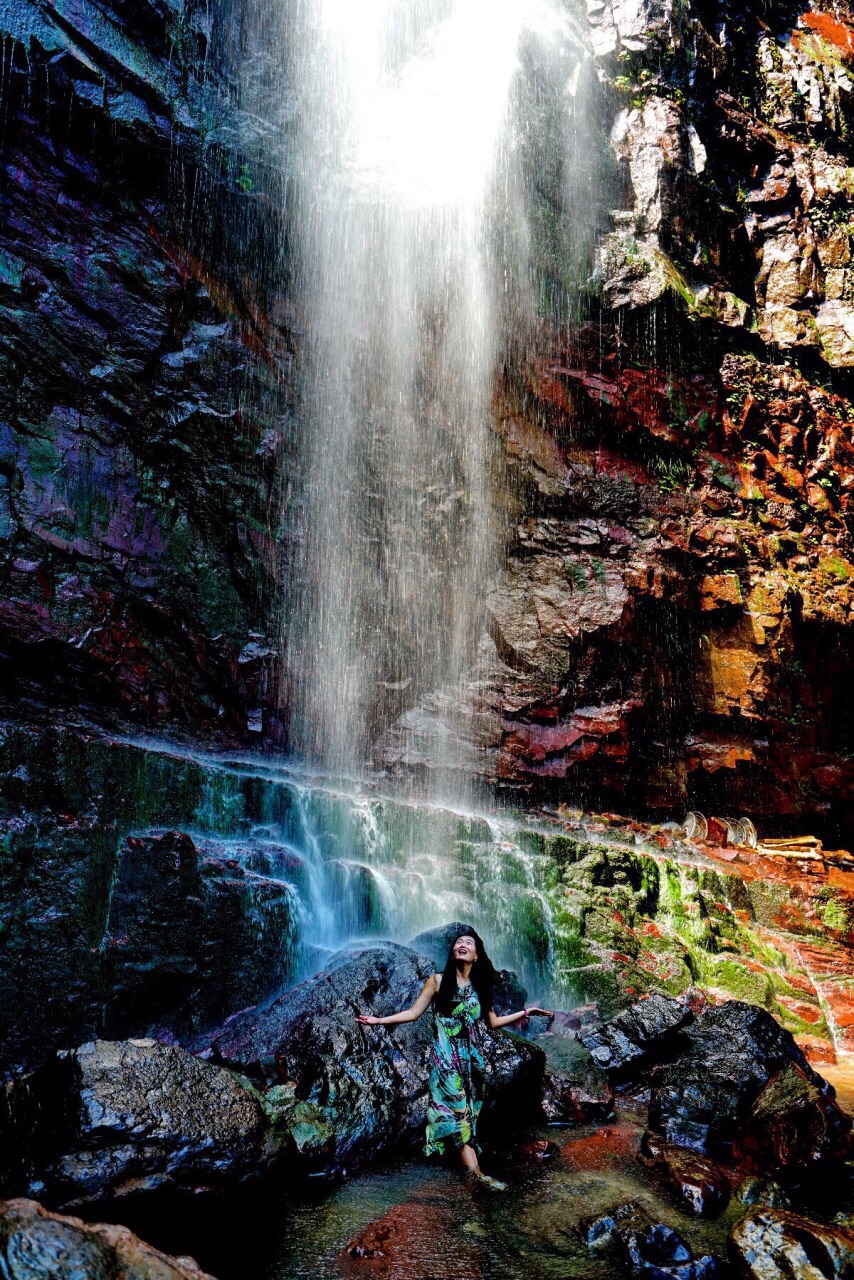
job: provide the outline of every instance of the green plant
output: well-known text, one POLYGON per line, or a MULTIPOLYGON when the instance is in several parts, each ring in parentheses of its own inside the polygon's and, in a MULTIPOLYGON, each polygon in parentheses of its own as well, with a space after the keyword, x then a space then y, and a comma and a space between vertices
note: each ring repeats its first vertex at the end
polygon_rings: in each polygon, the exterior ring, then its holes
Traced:
POLYGON ((673 459, 655 458, 653 465, 653 470, 657 478, 659 488, 662 493, 671 493, 688 487, 693 472, 691 466, 682 459, 673 459))

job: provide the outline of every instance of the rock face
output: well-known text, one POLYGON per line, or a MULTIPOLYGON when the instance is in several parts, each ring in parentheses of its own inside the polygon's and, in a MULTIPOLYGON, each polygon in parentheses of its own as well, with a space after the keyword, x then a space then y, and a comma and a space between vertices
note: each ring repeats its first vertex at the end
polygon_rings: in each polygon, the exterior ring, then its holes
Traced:
POLYGON ((0 25, 11 54, 3 164, 0 326, 2 341, 0 540, 4 584, 0 601, 0 642, 5 679, 42 700, 87 704, 101 717, 119 716, 139 724, 182 723, 234 734, 257 722, 272 652, 263 632, 269 564, 263 509, 275 485, 271 464, 289 407, 288 336, 268 319, 263 286, 244 277, 237 224, 263 238, 277 219, 267 204, 263 215, 245 170, 253 137, 251 118, 229 110, 229 73, 224 56, 236 30, 233 6, 221 6, 215 18, 201 5, 148 5, 129 22, 124 4, 79 5, 71 15, 37 0, 7 6, 0 25), (206 218, 211 203, 218 207, 215 231, 206 218), (178 192, 196 190, 188 204, 178 192), (274 365, 282 381, 266 378, 274 365))
POLYGON ((617 1078, 635 1073, 653 1059, 666 1054, 668 1047, 675 1044, 679 1031, 693 1021, 693 1015, 685 1003, 662 996, 654 995, 634 1005, 597 1029, 581 1035, 580 1040, 598 1065, 617 1078))
POLYGON ((854 1270, 854 1234, 845 1228, 818 1223, 780 1209, 763 1208, 747 1215, 734 1225, 730 1236, 729 1249, 740 1275, 749 1280, 782 1280, 789 1277, 808 1277, 812 1280, 843 1280, 854 1270))
MULTIPOLYGON (((119 1035, 156 1025, 182 1029, 212 1022, 284 986, 297 969, 300 952, 300 903, 295 886, 281 878, 281 851, 270 844, 254 849, 251 841, 228 845, 212 839, 195 841, 182 832, 130 835, 120 848, 105 932, 107 1003, 104 1028, 119 1035), (247 869, 254 853, 259 861, 262 852, 280 874, 277 878, 247 869)), ((301 867, 293 852, 288 870, 299 881, 301 867)))
POLYGON ((679 1146, 689 1147, 715 1158, 736 1158, 760 1170, 801 1169, 825 1161, 845 1157, 850 1150, 851 1121, 838 1108, 832 1087, 813 1071, 792 1038, 766 1011, 734 1001, 709 1009, 682 1033, 682 1050, 676 1060, 653 1071, 649 1115, 649 1128, 679 1146))
POLYGON ((180 1036, 210 1025, 291 982, 299 969, 305 864, 293 847, 267 838, 190 837, 186 832, 152 827, 166 822, 188 824, 198 831, 213 779, 194 761, 159 759, 136 747, 44 729, 22 730, 7 723, 0 733, 0 835, 5 853, 0 865, 3 906, 3 964, 0 973, 0 1071, 34 1068, 57 1049, 92 1039, 146 1035, 180 1036))
MULTIPOLYGON (((597 122, 594 279, 572 279, 552 233, 580 221, 550 180, 530 249, 545 299, 589 287, 598 319, 590 329, 546 308, 521 360, 508 354, 495 405, 504 454, 501 507, 508 512, 508 560, 484 589, 481 677, 464 704, 420 690, 378 753, 392 770, 416 764, 421 731, 442 732, 459 767, 516 790, 577 795, 679 814, 691 806, 840 828, 854 795, 850 721, 829 709, 854 657, 850 623, 854 560, 848 523, 854 443, 845 373, 854 360, 850 219, 851 13, 822 1, 799 16, 782 0, 753 13, 667 0, 591 0, 578 34, 594 54, 598 90, 584 108, 597 122)), ((129 25, 122 4, 77 5, 71 18, 36 0, 8 6, 0 27, 10 50, 0 274, 3 349, 0 646, 8 680, 40 702, 85 703, 99 718, 274 738, 284 731, 277 701, 277 644, 265 631, 282 564, 302 556, 300 527, 275 529, 278 461, 287 475, 300 425, 295 382, 301 323, 288 292, 287 229, 278 176, 287 172, 295 104, 242 42, 240 6, 149 7, 129 25), (245 110, 233 106, 242 69, 245 110)))
POLYGON ((686 1280, 723 1280, 725 1269, 718 1260, 708 1255, 695 1260, 691 1248, 673 1228, 653 1220, 642 1207, 633 1203, 627 1203, 583 1225, 582 1232, 592 1255, 610 1254, 630 1269, 633 1274, 676 1278, 686 1280))
POLYGON ((85 1223, 77 1218, 50 1213, 32 1200, 16 1199, 0 1202, 0 1265, 7 1280, 32 1280, 49 1277, 53 1280, 78 1280, 84 1276, 89 1280, 212 1280, 189 1258, 168 1256, 150 1247, 123 1226, 85 1223))
MULTIPOLYGON (((294 1081, 296 1096, 318 1105, 334 1129, 336 1157, 351 1167, 389 1148, 415 1148, 423 1143, 428 1070, 426 1056, 431 1037, 430 1014, 415 1023, 386 1028, 362 1026, 354 1020, 359 1012, 383 1016, 406 1009, 415 999, 434 967, 412 950, 391 943, 361 951, 339 953, 328 968, 262 1008, 237 1016, 207 1043, 211 1058, 265 1082, 294 1081)), ((488 1092, 481 1123, 486 1127, 499 1120, 517 1123, 537 1113, 545 1068, 542 1052, 526 1042, 498 1034, 487 1036, 488 1092)))
POLYGON ((97 1041, 63 1053, 31 1085, 35 1117, 35 1148, 37 1155, 36 1185, 57 1205, 66 1206, 165 1187, 192 1190, 256 1176, 277 1153, 261 1098, 230 1072, 198 1060, 179 1048, 145 1040, 112 1042, 97 1041))

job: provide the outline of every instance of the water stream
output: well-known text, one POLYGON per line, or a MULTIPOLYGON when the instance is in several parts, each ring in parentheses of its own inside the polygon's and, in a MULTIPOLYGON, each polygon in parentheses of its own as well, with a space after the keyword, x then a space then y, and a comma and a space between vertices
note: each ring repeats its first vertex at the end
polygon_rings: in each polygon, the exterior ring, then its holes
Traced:
MULTIPOLYGON (((574 137, 584 113, 586 52, 568 4, 559 0, 304 0, 280 6, 282 68, 298 102, 290 184, 289 252, 302 325, 302 404, 296 465, 289 454, 282 527, 292 541, 280 620, 286 660, 281 695, 294 755, 337 772, 358 771, 381 751, 383 733, 426 698, 456 706, 476 687, 484 630, 483 599, 501 560, 503 515, 494 506, 496 455, 491 406, 499 367, 536 321, 538 281, 535 242, 563 235, 564 295, 588 273, 576 249, 590 220, 590 158, 574 137)), ((439 723, 426 749, 426 764, 440 767, 447 743, 439 723)))

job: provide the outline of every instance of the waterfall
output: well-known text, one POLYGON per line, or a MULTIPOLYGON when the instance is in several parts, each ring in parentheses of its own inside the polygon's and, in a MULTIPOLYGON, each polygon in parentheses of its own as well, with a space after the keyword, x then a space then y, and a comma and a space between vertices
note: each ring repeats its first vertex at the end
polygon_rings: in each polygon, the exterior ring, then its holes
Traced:
POLYGON ((582 56, 563 0, 303 0, 282 8, 288 72, 298 103, 290 191, 289 230, 296 297, 303 327, 299 440, 296 467, 285 478, 284 526, 294 545, 283 593, 282 624, 285 676, 281 693, 294 754, 336 773, 361 772, 384 732, 427 696, 441 696, 449 706, 463 700, 476 679, 478 646, 484 633, 483 598, 502 560, 502 518, 494 500, 497 454, 492 408, 497 374, 509 340, 534 320, 534 283, 528 248, 534 230, 527 165, 539 145, 541 98, 530 82, 558 75, 557 122, 548 146, 566 149, 565 126, 582 56))

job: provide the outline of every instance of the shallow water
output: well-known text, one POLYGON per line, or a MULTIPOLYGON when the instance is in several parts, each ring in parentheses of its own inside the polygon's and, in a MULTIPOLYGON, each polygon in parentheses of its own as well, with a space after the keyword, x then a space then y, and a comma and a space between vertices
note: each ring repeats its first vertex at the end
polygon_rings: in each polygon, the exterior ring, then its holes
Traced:
POLYGON ((552 1160, 484 1160, 484 1166, 510 1182, 504 1194, 469 1188, 454 1170, 433 1167, 418 1161, 391 1163, 351 1180, 323 1196, 296 1195, 285 1186, 202 1211, 190 1209, 178 1219, 160 1215, 132 1224, 150 1241, 175 1253, 190 1253, 220 1280, 333 1280, 354 1276, 381 1276, 386 1280, 454 1280, 463 1275, 479 1280, 556 1280, 568 1277, 589 1277, 593 1280, 624 1280, 624 1268, 606 1259, 592 1257, 578 1230, 580 1222, 633 1199, 656 1219, 677 1228, 698 1255, 709 1252, 724 1256, 728 1228, 743 1209, 733 1205, 721 1219, 707 1223, 685 1215, 657 1187, 634 1158, 643 1125, 640 1114, 625 1111, 610 1125, 544 1130, 539 1134, 557 1143, 561 1153, 552 1160), (389 1231, 381 1259, 351 1259, 346 1248, 372 1222, 389 1231))

